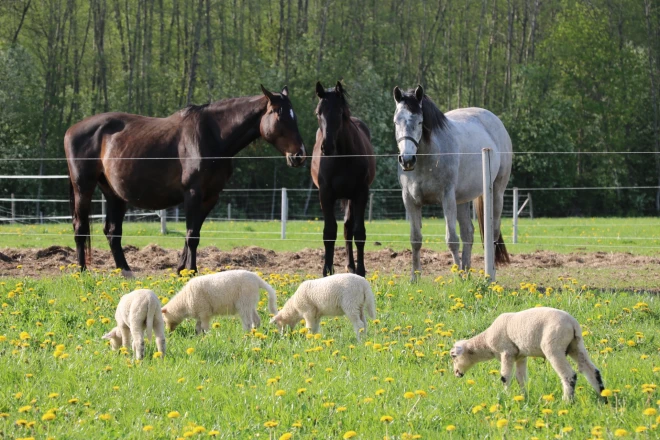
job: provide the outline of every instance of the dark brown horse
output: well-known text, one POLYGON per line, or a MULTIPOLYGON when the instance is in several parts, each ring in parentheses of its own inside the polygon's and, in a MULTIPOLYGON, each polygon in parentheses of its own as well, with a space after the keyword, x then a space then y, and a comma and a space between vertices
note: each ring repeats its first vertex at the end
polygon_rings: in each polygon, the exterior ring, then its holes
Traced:
POLYGON ((63 141, 69 169, 72 212, 78 263, 84 270, 86 266, 86 249, 90 250, 90 232, 89 215, 92 196, 97 183, 107 201, 107 213, 104 231, 117 267, 126 276, 132 276, 121 246, 122 223, 128 204, 144 209, 158 210, 184 203, 187 234, 178 269, 196 269, 196 254, 202 223, 216 203, 222 190, 232 173, 232 157, 260 136, 285 155, 288 165, 296 167, 305 161, 305 151, 286 86, 280 94, 271 93, 262 86, 263 95, 229 99, 201 106, 190 106, 166 118, 155 118, 123 113, 104 113, 87 118, 69 128, 63 141))
POLYGON ((317 131, 311 166, 312 179, 319 189, 321 207, 324 217, 324 228, 323 235, 325 250, 324 276, 334 273, 333 261, 337 227, 335 216, 335 201, 340 199, 345 212, 344 223, 344 237, 346 241, 347 263, 346 270, 365 277, 364 250, 366 235, 364 215, 369 196, 369 187, 375 178, 376 164, 368 127, 360 119, 351 116, 346 94, 339 81, 333 89, 325 90, 320 82, 316 83, 316 91, 319 101, 316 111, 319 127, 317 131), (353 240, 357 249, 357 267, 355 263, 352 248, 353 240))

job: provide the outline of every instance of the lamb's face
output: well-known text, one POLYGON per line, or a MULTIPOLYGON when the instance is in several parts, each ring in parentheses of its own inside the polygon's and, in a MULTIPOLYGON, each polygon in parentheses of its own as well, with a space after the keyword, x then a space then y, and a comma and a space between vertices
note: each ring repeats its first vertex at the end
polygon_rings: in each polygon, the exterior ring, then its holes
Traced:
POLYGON ((451 350, 450 354, 453 361, 453 368, 455 376, 460 378, 464 376, 464 374, 475 364, 471 358, 469 350, 466 350, 464 345, 465 341, 458 341, 451 350))
POLYGON ((121 335, 118 329, 119 328, 114 327, 109 333, 105 334, 102 338, 110 341, 111 348, 116 351, 120 346, 121 348, 122 340, 121 335))
POLYGON ((284 332, 285 327, 288 326, 292 331, 298 322, 298 320, 294 319, 291 321, 284 319, 280 313, 278 313, 270 320, 270 324, 275 324, 277 325, 280 332, 284 332))
POLYGON ((161 310, 166 329, 170 332, 174 331, 178 326, 181 322, 174 319, 171 314, 169 314, 165 307, 161 310))

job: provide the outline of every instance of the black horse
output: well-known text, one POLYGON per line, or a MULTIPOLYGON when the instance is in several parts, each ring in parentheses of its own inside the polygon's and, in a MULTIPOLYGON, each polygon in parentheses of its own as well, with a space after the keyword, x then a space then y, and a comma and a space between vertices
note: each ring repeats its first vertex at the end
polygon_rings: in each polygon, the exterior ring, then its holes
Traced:
POLYGON ((320 82, 316 83, 316 91, 319 101, 316 111, 319 127, 317 131, 311 166, 312 179, 319 189, 321 207, 324 217, 324 228, 323 235, 325 250, 324 276, 334 273, 333 261, 337 227, 335 216, 335 201, 340 199, 345 213, 344 222, 344 237, 346 241, 347 262, 346 271, 363 276, 367 273, 364 264, 364 247, 366 239, 365 220, 364 215, 369 196, 369 188, 375 177, 376 165, 368 127, 359 119, 351 116, 346 93, 338 81, 334 89, 325 90, 320 82), (354 260, 352 248, 353 240, 357 249, 357 267, 354 260))
POLYGON ((185 244, 178 267, 197 271, 196 256, 202 223, 216 203, 222 190, 232 173, 232 157, 260 136, 285 155, 289 166, 299 166, 305 161, 305 151, 286 86, 279 95, 262 87, 262 95, 221 100, 204 106, 190 106, 166 118, 155 118, 123 113, 103 113, 88 118, 69 128, 64 139, 64 147, 69 169, 72 214, 78 262, 82 269, 86 268, 86 250, 90 252, 90 230, 89 217, 92 195, 98 183, 107 201, 107 213, 104 232, 108 240, 115 263, 125 276, 132 276, 121 246, 122 223, 128 204, 144 209, 159 210, 184 203, 187 229, 185 244))

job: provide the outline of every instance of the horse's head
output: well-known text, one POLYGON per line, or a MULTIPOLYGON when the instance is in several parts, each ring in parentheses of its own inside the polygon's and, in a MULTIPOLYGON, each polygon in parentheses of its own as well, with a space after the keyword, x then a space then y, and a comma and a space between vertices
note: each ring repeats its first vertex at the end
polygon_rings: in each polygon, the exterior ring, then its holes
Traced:
POLYGON ((350 112, 345 92, 340 82, 337 80, 336 87, 325 90, 319 81, 316 85, 316 94, 320 100, 315 111, 322 136, 321 152, 327 156, 335 155, 337 151, 336 147, 338 135, 344 123, 350 120, 350 112))
POLYGON ((288 89, 285 85, 280 94, 273 93, 264 88, 262 84, 261 88, 268 101, 266 112, 262 118, 260 124, 260 132, 262 137, 268 142, 275 146, 281 153, 286 155, 288 165, 294 167, 300 166, 306 159, 305 148, 300 134, 298 130, 296 118, 291 102, 288 96, 288 89))
POLYGON ((396 110, 394 116, 394 120, 396 140, 399 151, 399 155, 398 160, 401 167, 404 171, 410 171, 415 168, 417 151, 423 134, 423 119, 422 105, 424 94, 423 89, 420 84, 414 91, 414 93, 405 93, 400 90, 398 86, 394 88, 393 94, 396 102, 396 110))

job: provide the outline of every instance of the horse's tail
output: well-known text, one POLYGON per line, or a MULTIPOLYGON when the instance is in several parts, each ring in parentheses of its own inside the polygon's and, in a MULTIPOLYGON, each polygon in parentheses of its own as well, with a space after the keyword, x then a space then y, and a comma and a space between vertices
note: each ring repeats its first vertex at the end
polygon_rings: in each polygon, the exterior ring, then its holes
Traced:
MULTIPOLYGON (((70 197, 69 196, 70 208, 70 212, 72 219, 75 232, 76 224, 80 222, 79 214, 76 208, 75 196, 75 192, 73 182, 70 175, 69 183, 70 197)), ((85 237, 84 246, 86 248, 85 253, 85 264, 91 264, 91 256, 92 250, 91 246, 92 224, 93 223, 89 222, 89 235, 85 237)))
POLYGON ((344 212, 344 222, 346 222, 350 219, 351 215, 351 203, 349 199, 341 199, 340 204, 341 208, 344 212))
MULTIPOLYGON (((495 263, 498 265, 505 265, 510 263, 510 257, 506 249, 503 239, 501 231, 495 243, 495 263)), ((484 209, 483 194, 474 201, 482 243, 484 243, 484 209)))

